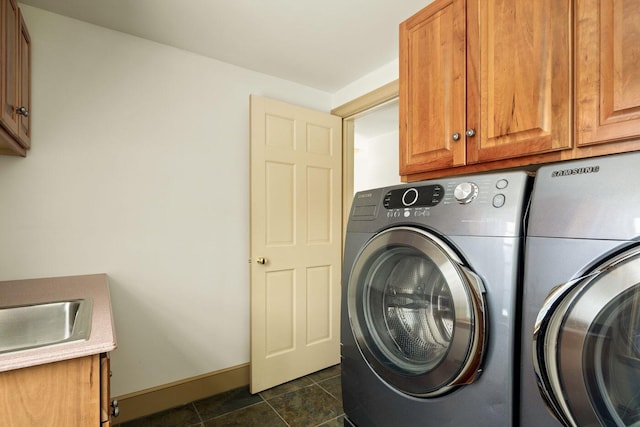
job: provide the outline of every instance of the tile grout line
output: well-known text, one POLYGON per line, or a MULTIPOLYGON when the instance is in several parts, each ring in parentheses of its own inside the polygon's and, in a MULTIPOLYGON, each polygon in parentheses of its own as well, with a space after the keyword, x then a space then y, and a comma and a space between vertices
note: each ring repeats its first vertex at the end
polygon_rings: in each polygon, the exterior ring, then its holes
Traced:
POLYGON ((192 405, 200 421, 200 425, 203 426, 204 426, 204 421, 197 407, 194 402, 189 403, 192 405))
MULTIPOLYGON (((261 401, 246 406, 211 417, 209 417, 205 420, 202 413, 199 411, 195 401, 189 402, 187 406, 191 407, 194 411, 199 421, 196 423, 190 425, 190 427, 204 427, 205 422, 251 407, 263 402, 268 405, 284 423, 287 427, 291 426, 285 419, 274 407, 269 401, 271 399, 280 398, 290 393, 296 392, 313 386, 317 386, 325 393, 334 399, 339 401, 338 397, 334 395, 320 384, 324 382, 341 376, 340 371, 336 375, 332 375, 324 378, 318 379, 311 377, 312 374, 302 378, 307 378, 309 382, 305 385, 293 390, 285 391, 270 397, 269 399, 265 398, 262 392, 257 393, 261 401)), ((325 423, 335 420, 345 413, 337 414, 337 417, 322 422, 325 423)), ((123 424, 118 424, 113 426, 116 427, 123 424)))
POLYGON ((322 390, 330 396, 337 400, 338 400, 338 397, 333 395, 332 393, 325 388, 320 384, 317 384, 322 390))
POLYGON ((332 421, 338 421, 336 420, 344 415, 345 414, 340 414, 334 418, 329 419, 324 421, 320 424, 319 424, 314 427, 320 427, 325 424, 332 421))
POLYGON ((310 378, 311 382, 312 383, 299 387, 299 388, 287 391, 283 391, 282 393, 271 396, 269 399, 264 398, 261 393, 258 393, 263 400, 268 401, 266 400, 272 399, 283 396, 290 393, 295 392, 314 385, 318 384, 310 378))
POLYGON ((337 377, 341 376, 341 374, 339 374, 328 377, 321 379, 323 380, 317 381, 315 379, 311 378, 310 379, 317 384, 320 384, 320 382, 324 382, 337 377))
MULTIPOLYGON (((304 389, 316 386, 325 393, 335 400, 338 401, 337 397, 334 396, 324 388, 316 381, 312 378, 308 378, 311 380, 311 384, 301 387, 298 389, 287 392, 284 392, 278 395, 270 397, 270 399, 278 398, 287 394, 297 392, 304 389)), ((268 399, 265 399, 261 394, 260 396, 287 426, 291 426, 284 418, 271 404, 268 399)), ((343 413, 339 413, 336 417, 324 421, 317 426, 319 426, 323 424, 336 419, 343 415, 343 413)), ((323 379, 325 381, 337 377, 338 375, 334 376, 323 379)))
MULTIPOLYGON (((341 410, 339 414, 334 418, 330 420, 325 421, 324 423, 329 422, 327 421, 338 420, 336 419, 342 416, 345 415, 344 410, 342 399, 340 399, 336 396, 335 396, 329 391, 320 384, 318 384, 319 387, 330 396, 340 403, 340 408, 341 410)), ((335 377, 331 377, 326 380, 333 378, 335 377)))
POLYGON ((340 377, 342 376, 339 374, 337 375, 336 375, 328 377, 325 378, 320 381, 317 381, 318 384, 322 382, 326 382, 326 381, 340 377))
POLYGON ((234 413, 239 412, 251 407, 258 405, 262 403, 267 403, 264 399, 263 401, 257 402, 238 408, 219 414, 209 418, 205 419, 202 418, 202 423, 204 424, 205 422, 220 418, 234 413))
POLYGON ((276 414, 285 424, 288 427, 290 427, 289 423, 285 420, 277 410, 270 404, 268 400, 265 399, 264 401, 276 414))

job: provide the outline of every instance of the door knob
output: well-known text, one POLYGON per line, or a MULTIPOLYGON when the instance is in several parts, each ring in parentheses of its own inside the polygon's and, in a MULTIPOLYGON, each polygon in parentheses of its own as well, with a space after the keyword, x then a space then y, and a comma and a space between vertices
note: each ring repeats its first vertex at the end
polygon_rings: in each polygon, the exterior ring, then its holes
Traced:
POLYGON ((262 257, 258 257, 256 260, 256 261, 258 264, 262 264, 262 265, 266 264, 267 260, 266 258, 262 257))

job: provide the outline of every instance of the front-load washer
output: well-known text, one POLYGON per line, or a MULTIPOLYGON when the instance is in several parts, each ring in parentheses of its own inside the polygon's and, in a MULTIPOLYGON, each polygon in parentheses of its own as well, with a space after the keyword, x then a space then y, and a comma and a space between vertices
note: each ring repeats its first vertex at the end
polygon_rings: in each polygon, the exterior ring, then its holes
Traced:
POLYGON ((348 421, 357 426, 456 426, 511 426, 514 415, 513 401, 519 289, 521 282, 521 255, 523 244, 523 213, 527 204, 530 179, 526 172, 512 171, 420 182, 360 192, 355 195, 346 232, 343 276, 341 341, 343 404, 348 421))
POLYGON ((522 366, 520 422, 521 427, 594 426, 640 426, 640 190, 640 152, 556 164, 543 167, 537 171, 532 197, 525 256, 525 272, 523 296, 522 366))

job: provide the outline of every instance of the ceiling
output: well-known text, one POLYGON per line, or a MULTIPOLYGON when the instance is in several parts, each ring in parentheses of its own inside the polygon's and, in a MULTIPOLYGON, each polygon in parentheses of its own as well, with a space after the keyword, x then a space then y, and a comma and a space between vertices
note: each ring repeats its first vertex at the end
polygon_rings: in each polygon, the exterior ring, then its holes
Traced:
POLYGON ((196 53, 242 67, 332 93, 398 58, 398 24, 432 1, 430 0, 246 0, 21 0, 21 3, 196 53))

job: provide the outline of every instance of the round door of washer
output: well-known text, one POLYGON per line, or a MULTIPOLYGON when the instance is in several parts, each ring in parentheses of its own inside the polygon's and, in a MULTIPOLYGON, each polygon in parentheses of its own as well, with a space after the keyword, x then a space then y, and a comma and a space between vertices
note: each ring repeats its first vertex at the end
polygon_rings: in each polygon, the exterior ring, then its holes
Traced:
POLYGON ((377 234, 361 249, 353 265, 348 283, 348 311, 352 330, 359 350, 371 368, 386 382, 403 393, 415 396, 430 397, 441 395, 460 385, 472 382, 477 375, 485 346, 486 310, 481 279, 469 269, 449 246, 436 236, 420 229, 409 227, 396 227, 377 234))
POLYGON ((565 426, 640 426, 640 246, 636 246, 600 263, 587 274, 554 289, 548 296, 536 322, 534 337, 534 366, 542 396, 556 418, 565 426))

